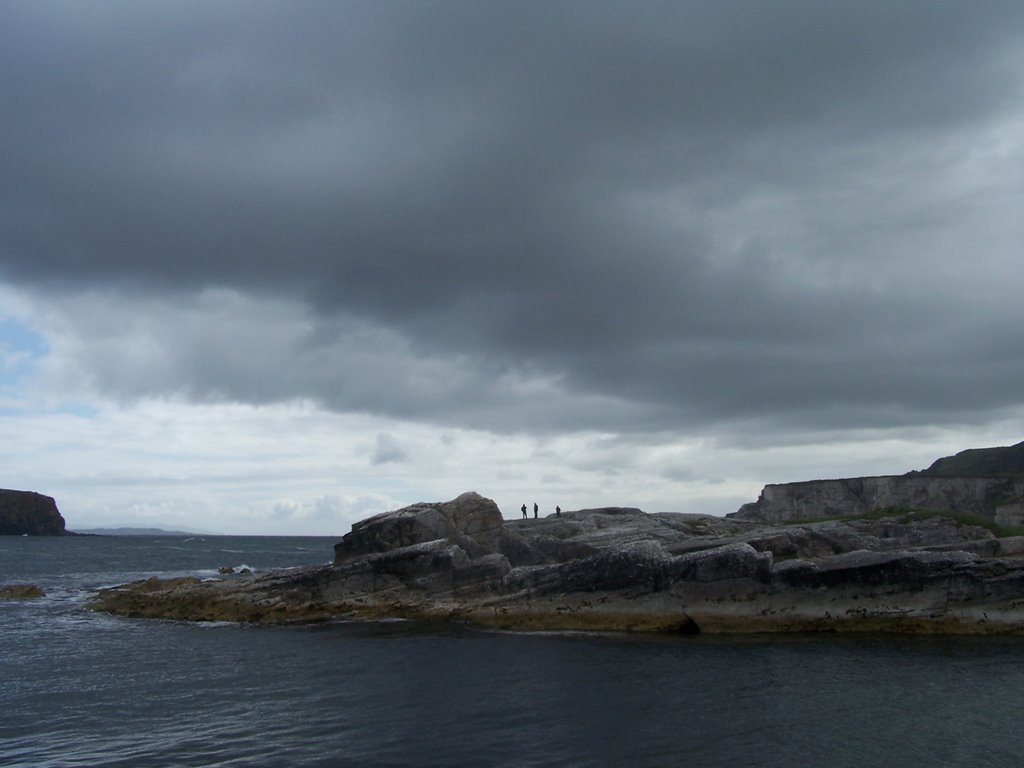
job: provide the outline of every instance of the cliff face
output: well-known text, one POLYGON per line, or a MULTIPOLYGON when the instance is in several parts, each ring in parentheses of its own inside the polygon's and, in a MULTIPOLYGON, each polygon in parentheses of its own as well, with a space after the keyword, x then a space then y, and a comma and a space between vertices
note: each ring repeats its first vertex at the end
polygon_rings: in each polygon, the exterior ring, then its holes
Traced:
POLYGON ((938 459, 927 469, 897 476, 882 476, 810 481, 766 485, 756 501, 744 505, 729 517, 745 520, 779 523, 856 515, 891 507, 903 507, 950 511, 955 513, 981 515, 1004 525, 1018 526, 1024 524, 1024 442, 1012 446, 965 450, 953 456, 938 459))
POLYGON ((974 514, 995 518, 997 510, 1024 495, 1024 478, 1002 477, 954 477, 932 476, 917 473, 903 476, 884 476, 813 481, 766 485, 757 501, 746 504, 728 517, 777 523, 861 514, 882 508, 903 506, 916 508, 949 510, 957 513, 974 514))
POLYGON ((64 519, 60 514, 53 498, 33 492, 0 489, 0 535, 62 535, 66 533, 64 519))

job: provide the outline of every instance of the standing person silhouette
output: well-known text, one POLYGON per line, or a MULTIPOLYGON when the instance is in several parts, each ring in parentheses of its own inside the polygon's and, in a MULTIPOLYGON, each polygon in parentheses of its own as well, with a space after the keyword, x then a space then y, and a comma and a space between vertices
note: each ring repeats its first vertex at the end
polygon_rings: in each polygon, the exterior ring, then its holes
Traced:
POLYGON ((533 507, 534 513, 535 520, 538 516, 538 504, 534 503, 533 507))
POLYGON ((556 506, 556 516, 560 516, 561 513, 560 506, 556 506))
POLYGON ((527 514, 527 508, 525 503, 524 503, 521 508, 522 515, 523 519, 527 519, 528 515, 527 514))

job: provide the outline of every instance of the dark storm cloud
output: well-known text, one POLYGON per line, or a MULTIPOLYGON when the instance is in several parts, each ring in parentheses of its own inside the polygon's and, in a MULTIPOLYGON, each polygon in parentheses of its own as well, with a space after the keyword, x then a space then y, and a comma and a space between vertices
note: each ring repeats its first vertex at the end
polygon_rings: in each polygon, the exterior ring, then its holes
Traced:
MULTIPOLYGON (((999 338, 1023 319, 1011 298, 1021 229, 1005 222, 1021 201, 1020 178, 968 179, 982 140, 1019 117, 1024 9, 1019 3, 820 2, 654 3, 22 3, 0 8, 0 130, 0 276, 18 284, 67 291, 90 288, 159 299, 218 289, 305 303, 310 314, 299 348, 288 334, 239 361, 246 344, 224 355, 179 328, 165 333, 164 385, 242 400, 314 396, 330 405, 506 428, 523 425, 671 427, 764 416, 794 423, 910 423, 1015 404, 1024 359, 999 338), (401 361, 365 366, 369 384, 353 386, 351 319, 402 338, 401 361), (413 374, 425 360, 459 373, 454 384, 435 371, 426 395, 413 374), (532 377, 551 382, 558 398, 507 383, 532 377), (973 277, 957 275, 970 258, 973 277)), ((136 390, 161 387, 144 376, 136 390)))

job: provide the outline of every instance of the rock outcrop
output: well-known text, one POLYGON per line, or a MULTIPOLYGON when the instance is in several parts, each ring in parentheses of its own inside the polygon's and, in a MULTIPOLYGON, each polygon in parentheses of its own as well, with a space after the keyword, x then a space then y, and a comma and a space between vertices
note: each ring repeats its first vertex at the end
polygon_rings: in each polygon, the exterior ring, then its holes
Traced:
POLYGON ((33 599, 45 597, 45 593, 43 589, 36 585, 32 584, 15 584, 13 585, 0 585, 0 599, 22 600, 27 599, 33 599))
POLYGON ((59 512, 54 499, 34 492, 0 489, 0 535, 62 535, 66 533, 64 520, 59 512))
POLYGON ((748 520, 777 523, 861 515, 881 509, 898 507, 947 511, 963 515, 975 515, 992 519, 1002 525, 1019 526, 1024 522, 1024 442, 1013 446, 968 450, 936 461, 927 469, 900 475, 821 480, 766 485, 757 500, 744 505, 729 517, 748 520))
POLYGON ((333 565, 199 581, 195 579, 149 580, 100 591, 92 607, 129 616, 268 622, 384 617, 457 622, 512 629, 565 629, 694 632, 869 631, 972 633, 1024 633, 1024 537, 997 538, 990 529, 941 515, 920 519, 908 516, 789 525, 687 514, 647 514, 631 507, 582 510, 545 518, 502 522, 495 503, 476 494, 465 494, 452 502, 416 505, 358 522, 337 546, 333 565))
POLYGON ((857 515, 892 507, 946 510, 960 514, 978 515, 994 519, 997 509, 1024 496, 1024 478, 1002 477, 943 477, 912 474, 899 476, 883 476, 798 482, 766 485, 757 500, 743 506, 729 517, 775 523, 857 515))
POLYGON ((503 524, 501 513, 493 502, 473 492, 468 492, 449 502, 438 504, 419 504, 384 513, 356 523, 335 548, 336 562, 341 563, 362 555, 389 551, 397 548, 439 540, 460 546, 473 557, 497 551, 503 524))

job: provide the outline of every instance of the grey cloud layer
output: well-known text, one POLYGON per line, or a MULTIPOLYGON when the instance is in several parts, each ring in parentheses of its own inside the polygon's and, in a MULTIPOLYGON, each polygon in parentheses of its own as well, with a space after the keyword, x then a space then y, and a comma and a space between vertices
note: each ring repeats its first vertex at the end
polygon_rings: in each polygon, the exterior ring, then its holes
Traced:
POLYGON ((99 336, 82 333, 81 361, 99 382, 135 394, 167 388, 248 400, 311 396, 334 406, 500 428, 558 423, 561 427, 686 427, 735 418, 806 424, 926 423, 939 415, 968 420, 1016 403, 1024 361, 1010 329, 1024 327, 1019 306, 1022 181, 1019 173, 1024 13, 1020 3, 621 3, 363 3, 7 4, 1 10, 0 279, 56 292, 95 288, 172 303, 214 288, 307 305, 296 331, 256 322, 221 334, 179 323, 157 335, 167 374, 124 381, 112 361, 138 352, 122 334, 106 364, 94 355, 99 336), (378 335, 391 339, 384 367, 378 335))

